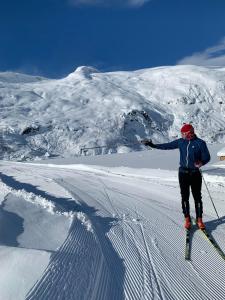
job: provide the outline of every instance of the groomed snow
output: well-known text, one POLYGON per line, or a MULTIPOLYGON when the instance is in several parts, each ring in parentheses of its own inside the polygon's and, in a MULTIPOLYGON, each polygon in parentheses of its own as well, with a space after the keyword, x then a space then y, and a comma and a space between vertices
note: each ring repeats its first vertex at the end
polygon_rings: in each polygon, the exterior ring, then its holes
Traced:
MULTIPOLYGON (((225 290, 225 262, 199 231, 195 229, 191 239, 191 262, 184 261, 184 240, 183 218, 180 205, 180 195, 177 177, 178 156, 176 151, 159 151, 156 150, 125 154, 117 154, 99 157, 86 157, 74 160, 54 160, 33 164, 1 161, 0 188, 0 298, 5 300, 40 299, 81 299, 106 300, 139 299, 220 300, 224 298, 225 290)), ((203 175, 220 216, 218 221, 205 185, 203 185, 204 218, 207 228, 225 253, 225 233, 225 164, 216 164, 216 155, 218 147, 211 148, 212 162, 204 168, 203 175)), ((193 202, 191 197, 191 210, 194 217, 193 202)))

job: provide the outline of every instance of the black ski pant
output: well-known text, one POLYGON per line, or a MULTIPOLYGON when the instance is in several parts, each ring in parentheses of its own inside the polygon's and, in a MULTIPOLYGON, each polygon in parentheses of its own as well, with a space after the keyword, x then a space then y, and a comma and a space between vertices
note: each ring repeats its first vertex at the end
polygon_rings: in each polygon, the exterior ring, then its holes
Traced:
POLYGON ((190 189, 191 187, 191 189, 195 204, 196 218, 201 217, 202 217, 203 209, 201 192, 202 182, 202 176, 199 170, 195 171, 189 171, 183 172, 179 171, 179 180, 181 195, 182 208, 184 216, 186 217, 190 215, 190 207, 189 203, 190 189))

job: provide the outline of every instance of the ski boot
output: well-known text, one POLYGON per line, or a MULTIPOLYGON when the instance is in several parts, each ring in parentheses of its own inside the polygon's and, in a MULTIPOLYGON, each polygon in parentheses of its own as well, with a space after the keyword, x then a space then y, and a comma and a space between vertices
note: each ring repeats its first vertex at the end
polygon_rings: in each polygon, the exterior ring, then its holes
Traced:
POLYGON ((185 217, 185 221, 184 225, 185 229, 189 230, 191 227, 191 221, 190 216, 186 216, 188 217, 185 217))
POLYGON ((200 229, 205 229, 205 225, 202 220, 202 218, 198 217, 196 221, 197 225, 199 228, 200 229))

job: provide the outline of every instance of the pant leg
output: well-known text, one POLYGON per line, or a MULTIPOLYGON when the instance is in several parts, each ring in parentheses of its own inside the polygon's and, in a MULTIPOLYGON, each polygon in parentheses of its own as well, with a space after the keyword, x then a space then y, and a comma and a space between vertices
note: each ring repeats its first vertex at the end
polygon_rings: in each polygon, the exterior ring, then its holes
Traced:
POLYGON ((203 210, 202 197, 201 193, 202 181, 202 176, 200 172, 195 172, 191 174, 191 186, 192 194, 194 199, 195 205, 196 214, 196 218, 200 217, 201 218, 202 218, 203 210))
POLYGON ((189 198, 190 192, 190 178, 189 180, 190 175, 186 173, 180 172, 179 173, 179 181, 181 196, 181 200, 183 213, 185 217, 189 216, 190 214, 189 198))

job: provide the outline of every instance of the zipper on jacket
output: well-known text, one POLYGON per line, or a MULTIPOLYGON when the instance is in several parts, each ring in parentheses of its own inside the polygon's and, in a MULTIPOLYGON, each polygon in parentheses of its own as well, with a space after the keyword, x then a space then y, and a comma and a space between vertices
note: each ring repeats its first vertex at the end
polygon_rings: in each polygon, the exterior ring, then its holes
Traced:
POLYGON ((186 162, 186 166, 188 169, 188 158, 189 152, 190 140, 187 146, 187 151, 186 162))

